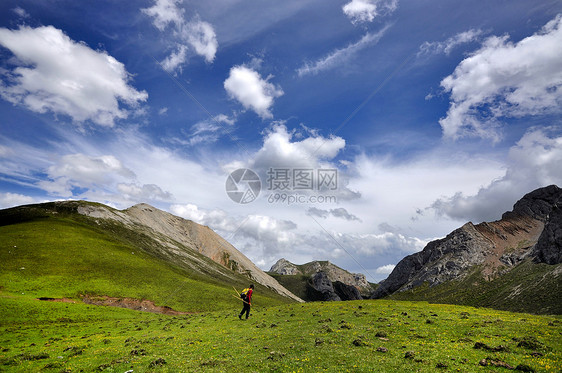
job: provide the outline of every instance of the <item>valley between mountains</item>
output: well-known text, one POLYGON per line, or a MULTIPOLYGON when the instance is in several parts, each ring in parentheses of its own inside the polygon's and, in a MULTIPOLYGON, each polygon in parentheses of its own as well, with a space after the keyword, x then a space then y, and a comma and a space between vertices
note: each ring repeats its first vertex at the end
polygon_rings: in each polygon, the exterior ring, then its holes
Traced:
POLYGON ((418 371, 453 370, 457 371, 508 370, 558 372, 562 369, 562 190, 554 185, 527 193, 499 221, 475 224, 469 223, 400 261, 387 279, 378 284, 369 283, 364 274, 349 272, 325 260, 296 265, 282 258, 266 273, 212 229, 141 203, 123 211, 86 201, 63 201, 0 210, 0 371, 121 371, 390 371, 418 371), (236 317, 242 304, 237 293, 251 282, 257 286, 250 319, 246 323, 236 317))

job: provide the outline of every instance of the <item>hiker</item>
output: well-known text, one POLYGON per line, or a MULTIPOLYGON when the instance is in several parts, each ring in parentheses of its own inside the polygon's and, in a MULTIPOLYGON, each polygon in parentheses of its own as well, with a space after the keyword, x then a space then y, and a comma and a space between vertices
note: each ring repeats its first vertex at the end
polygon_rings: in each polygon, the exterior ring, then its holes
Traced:
POLYGON ((251 300, 253 292, 254 286, 252 283, 250 286, 242 291, 241 295, 243 302, 243 308, 240 314, 239 315, 239 319, 243 320, 242 319, 243 314, 246 313, 245 319, 248 319, 250 312, 251 304, 251 300))

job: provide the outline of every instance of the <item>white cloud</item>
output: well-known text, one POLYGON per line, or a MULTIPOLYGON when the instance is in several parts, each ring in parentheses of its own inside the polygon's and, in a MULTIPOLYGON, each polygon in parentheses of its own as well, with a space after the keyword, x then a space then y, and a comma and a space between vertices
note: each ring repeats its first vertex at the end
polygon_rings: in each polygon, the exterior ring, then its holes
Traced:
POLYGON ((113 126, 116 119, 127 118, 129 112, 120 106, 120 102, 135 107, 149 97, 145 91, 139 92, 128 84, 131 78, 124 65, 105 52, 92 50, 85 43, 73 41, 60 30, 50 26, 34 28, 23 26, 18 30, 0 29, 0 44, 9 49, 17 58, 17 67, 10 71, 5 71, 5 83, 0 83, 0 95, 6 100, 16 104, 20 104, 35 112, 43 113, 49 111, 70 116, 74 121, 80 122, 88 120, 103 126, 113 126))
POLYGON ((39 181, 38 186, 51 194, 62 197, 70 197, 74 196, 73 188, 94 188, 107 189, 112 184, 115 179, 122 180, 129 180, 135 178, 135 174, 130 170, 123 166, 121 162, 115 157, 111 155, 106 155, 98 157, 93 157, 82 154, 70 154, 61 157, 58 162, 47 169, 48 180, 39 181))
POLYGON ((357 53, 363 49, 375 44, 381 39, 390 26, 386 25, 383 29, 375 33, 366 33, 360 40, 341 49, 337 49, 326 56, 314 62, 307 62, 301 67, 297 69, 297 72, 300 77, 307 75, 315 75, 321 72, 343 66, 357 53))
POLYGON ((13 12, 21 18, 29 18, 30 16, 28 12, 24 9, 18 6, 17 7, 12 9, 13 12))
POLYGON ((392 13, 397 8, 398 0, 353 0, 343 6, 342 9, 345 15, 350 19, 353 24, 371 22, 375 19, 374 18, 380 15, 392 13))
POLYGON ((362 221, 358 217, 350 213, 343 207, 328 210, 320 209, 313 207, 307 209, 307 215, 319 217, 325 219, 331 216, 349 221, 362 221))
POLYGON ((230 97, 240 102, 246 109, 250 109, 257 113, 263 119, 272 118, 273 116, 270 110, 273 104, 275 98, 281 97, 284 93, 281 87, 275 85, 269 81, 270 77, 263 80, 259 73, 245 66, 233 66, 230 71, 229 76, 224 82, 224 87, 230 97))
POLYGON ((446 116, 439 121, 445 137, 454 139, 465 136, 474 136, 498 140, 500 136, 497 129, 501 118, 516 117, 554 113, 559 113, 562 106, 562 15, 558 15, 555 19, 547 23, 539 32, 516 43, 508 41, 508 36, 494 36, 487 39, 481 48, 460 63, 452 74, 442 80, 441 85, 445 91, 451 93, 451 102, 446 116))
POLYGON ((176 50, 171 52, 171 54, 166 57, 161 63, 162 68, 167 71, 170 72, 177 70, 181 73, 182 71, 182 66, 187 59, 187 46, 179 44, 176 50))
POLYGON ((210 23, 199 20, 195 20, 186 24, 186 26, 182 31, 182 32, 189 43, 195 50, 197 54, 205 58, 206 62, 210 63, 214 60, 218 47, 215 31, 210 23))
MULTIPOLYGON (((155 0, 154 5, 149 8, 141 9, 141 11, 153 19, 153 24, 163 33, 169 25, 172 29, 172 35, 176 45, 171 53, 161 63, 162 68, 169 72, 182 72, 182 67, 187 61, 189 57, 188 53, 189 47, 198 55, 204 57, 205 61, 209 63, 213 62, 218 48, 218 44, 215 31, 213 27, 210 23, 203 21, 197 16, 188 21, 184 18, 184 10, 180 6, 184 0, 155 0)), ((168 40, 170 35, 166 34, 168 40)))
POLYGON ((155 0, 153 7, 142 9, 141 11, 149 16, 153 18, 153 25, 163 32, 170 23, 180 27, 184 22, 183 16, 184 10, 178 7, 184 0, 155 0))
POLYGON ((335 157, 338 153, 344 149, 346 143, 344 139, 338 136, 331 136, 328 138, 320 136, 310 136, 298 141, 293 141, 295 131, 289 132, 285 125, 279 124, 273 126, 264 133, 264 138, 262 146, 253 157, 251 167, 261 171, 265 171, 271 167, 315 168, 319 166, 323 160, 329 160, 335 157))
POLYGON ((511 210, 514 203, 527 193, 537 188, 553 184, 562 185, 562 135, 553 133, 554 128, 548 129, 533 129, 529 131, 510 149, 507 169, 504 176, 496 179, 480 189, 474 194, 469 194, 458 192, 451 197, 438 198, 430 207, 440 214, 457 220, 478 222, 498 220, 503 212, 511 210))
POLYGON ((207 145, 217 142, 222 136, 229 136, 233 138, 232 132, 233 132, 236 121, 236 114, 231 117, 224 114, 219 114, 207 119, 203 120, 192 125, 189 131, 182 131, 186 138, 181 138, 177 137, 169 140, 169 142, 186 146, 207 145))
POLYGON ((136 183, 121 183, 117 185, 117 190, 124 195, 125 198, 131 200, 149 200, 153 201, 158 200, 168 201, 173 199, 172 193, 163 191, 160 187, 154 184, 148 184, 140 185, 136 183))
POLYGON ((421 45, 419 49, 418 56, 430 54, 439 54, 443 53, 449 55, 454 48, 460 45, 476 41, 483 33, 483 31, 479 29, 470 29, 470 30, 459 33, 449 38, 442 42, 425 42, 421 45))
POLYGON ((14 193, 6 192, 8 193, 0 193, 0 207, 2 209, 16 206, 35 203, 34 198, 25 195, 14 193))
POLYGON ((388 275, 392 272, 395 267, 396 266, 392 264, 388 264, 377 268, 375 271, 378 274, 384 275, 388 275))

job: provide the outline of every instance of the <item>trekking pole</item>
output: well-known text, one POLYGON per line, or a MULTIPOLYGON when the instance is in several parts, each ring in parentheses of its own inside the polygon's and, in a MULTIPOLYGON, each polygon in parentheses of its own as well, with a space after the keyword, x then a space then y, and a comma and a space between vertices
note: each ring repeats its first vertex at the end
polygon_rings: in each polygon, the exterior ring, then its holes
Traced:
POLYGON ((237 297, 233 295, 232 296, 242 301, 247 304, 251 304, 241 298, 239 297, 237 297))

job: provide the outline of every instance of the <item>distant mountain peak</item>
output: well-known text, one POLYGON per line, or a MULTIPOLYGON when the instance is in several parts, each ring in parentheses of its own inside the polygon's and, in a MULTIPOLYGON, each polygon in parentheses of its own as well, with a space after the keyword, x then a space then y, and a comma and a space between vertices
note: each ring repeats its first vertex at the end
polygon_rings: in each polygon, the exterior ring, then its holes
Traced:
MULTIPOLYGON (((554 184, 528 193, 515 204, 512 211, 504 213, 501 220, 477 224, 467 223, 452 232, 444 238, 428 243, 423 250, 403 258, 396 266, 387 279, 383 281, 373 294, 372 298, 379 298, 395 293, 415 289, 425 284, 431 288, 438 285, 468 278, 476 274, 475 283, 492 281, 505 275, 531 257, 535 262, 556 265, 562 263, 562 189, 554 184)), ((562 278, 558 270, 551 272, 561 287, 562 278)), ((511 297, 517 297, 520 291, 515 289, 511 297)), ((514 287, 521 284, 513 284, 514 287)))
POLYGON ((330 281, 334 282, 338 281, 345 284, 353 286, 361 290, 370 291, 371 287, 364 274, 358 273, 351 273, 346 270, 339 267, 329 261, 312 261, 301 265, 297 265, 281 257, 272 267, 268 272, 283 275, 305 275, 310 277, 315 275, 316 273, 323 272, 330 281))
POLYGON ((548 219, 549 215, 553 208, 562 202, 562 189, 555 185, 551 185, 546 187, 540 188, 528 193, 515 203, 513 210, 502 215, 502 219, 507 218, 516 214, 530 217, 544 222, 548 219))

